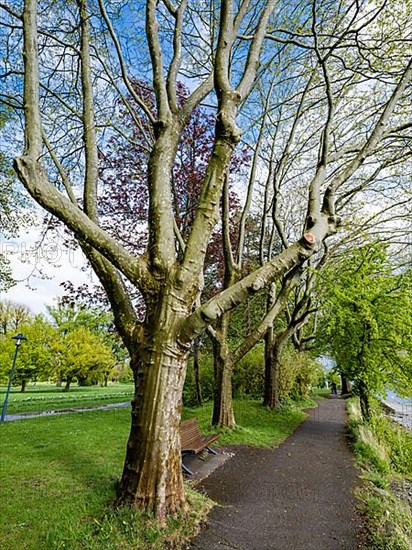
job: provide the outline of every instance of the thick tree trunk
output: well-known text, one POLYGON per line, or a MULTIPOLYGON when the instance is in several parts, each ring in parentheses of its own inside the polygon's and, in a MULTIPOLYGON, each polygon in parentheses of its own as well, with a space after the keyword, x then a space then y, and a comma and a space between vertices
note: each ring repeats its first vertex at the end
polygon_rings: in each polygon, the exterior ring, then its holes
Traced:
POLYGON ((186 370, 188 349, 179 344, 176 340, 179 319, 178 312, 186 313, 177 301, 176 294, 173 298, 170 293, 160 298, 150 307, 142 342, 131 362, 135 377, 135 396, 132 402, 132 420, 123 473, 118 493, 118 503, 131 505, 156 514, 157 518, 162 521, 169 514, 174 514, 185 509, 185 497, 181 467, 180 426, 183 387, 186 370))
POLYGON ((229 315, 225 313, 220 319, 217 326, 218 338, 213 340, 214 368, 214 405, 213 410, 212 425, 218 427, 230 428, 231 429, 235 427, 235 420, 233 407, 232 386, 232 377, 233 367, 228 346, 228 337, 229 315))
POLYGON ((63 391, 65 392, 69 392, 70 388, 70 383, 71 385, 72 380, 71 378, 67 378, 65 386, 63 391))
POLYGON ((370 406, 369 397, 367 389, 366 384, 361 380, 358 384, 360 403, 361 408, 362 416, 365 421, 369 421, 371 415, 370 414, 370 406))
POLYGON ((275 409, 280 409, 279 380, 281 346, 276 341, 273 329, 270 329, 265 336, 265 374, 264 397, 263 404, 267 407, 275 409))
POLYGON ((199 340, 200 339, 196 338, 193 343, 193 358, 194 376, 196 392, 196 396, 198 405, 201 406, 203 402, 201 388, 199 369, 199 340))
POLYGON ((223 357, 219 356, 214 358, 215 376, 214 403, 213 412, 212 425, 218 427, 230 428, 231 429, 235 427, 235 420, 233 407, 232 388, 232 365, 223 357))
POLYGON ((341 393, 342 395, 346 395, 350 393, 351 391, 351 386, 349 381, 346 376, 342 373, 340 374, 341 380, 341 393))
POLYGON ((20 392, 23 393, 26 391, 27 381, 27 379, 22 379, 21 385, 21 389, 20 392))

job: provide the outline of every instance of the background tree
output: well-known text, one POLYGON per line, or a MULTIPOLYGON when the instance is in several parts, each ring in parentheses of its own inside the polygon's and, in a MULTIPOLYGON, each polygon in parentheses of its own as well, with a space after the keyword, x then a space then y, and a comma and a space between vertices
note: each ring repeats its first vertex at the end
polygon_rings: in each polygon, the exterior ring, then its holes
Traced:
POLYGON ((32 316, 30 309, 26 306, 14 303, 8 300, 0 300, 0 325, 2 334, 6 335, 7 334, 14 331, 20 330, 20 326, 27 323, 32 316))
MULTIPOLYGON (((21 385, 21 392, 25 391, 27 383, 32 380, 47 380, 52 374, 51 366, 52 362, 52 344, 55 340, 57 335, 50 323, 41 315, 37 315, 30 319, 26 317, 25 321, 18 325, 18 330, 24 334, 28 340, 28 345, 22 346, 19 352, 15 373, 13 381, 21 385)), ((12 338, 15 332, 15 329, 1 338, 0 343, 1 370, 2 378, 6 379, 11 366, 15 349, 15 342, 12 338)))
POLYGON ((83 327, 78 327, 65 334, 60 333, 58 338, 53 341, 51 348, 54 364, 58 370, 57 372, 60 379, 65 381, 64 391, 69 392, 72 381, 77 380, 80 385, 86 385, 97 384, 98 381, 107 376, 107 372, 116 365, 116 360, 111 349, 103 342, 102 338, 83 327))
POLYGON ((411 337, 412 325, 410 313, 411 309, 411 271, 396 273, 396 266, 391 265, 387 258, 387 252, 384 246, 377 244, 370 244, 348 254, 339 266, 339 270, 327 273, 327 301, 323 310, 324 345, 336 361, 338 370, 354 383, 354 389, 360 396, 362 412, 365 419, 370 418, 369 399, 377 393, 384 395, 389 387, 401 395, 412 395, 411 375, 412 363, 411 337))
POLYGON ((48 306, 47 309, 57 330, 58 337, 53 343, 53 363, 58 385, 66 379, 65 391, 69 391, 71 382, 76 379, 80 385, 94 383, 100 380, 106 385, 111 371, 117 362, 124 362, 127 357, 127 353, 120 341, 119 337, 113 326, 113 318, 110 312, 100 308, 88 308, 82 304, 68 303, 62 300, 58 302, 57 306, 48 306))

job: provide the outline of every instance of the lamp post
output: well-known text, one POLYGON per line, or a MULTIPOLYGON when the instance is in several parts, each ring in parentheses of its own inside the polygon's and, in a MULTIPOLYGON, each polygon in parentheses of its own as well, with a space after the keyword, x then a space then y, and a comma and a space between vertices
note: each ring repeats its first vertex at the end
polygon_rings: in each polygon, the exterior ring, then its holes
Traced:
POLYGON ((4 402, 2 408, 1 418, 1 422, 4 422, 5 420, 7 408, 9 395, 11 388, 14 371, 18 352, 20 346, 23 340, 24 341, 28 339, 22 334, 20 333, 15 336, 11 338, 16 340, 16 344, 13 360, 12 367, 10 371, 8 385, 4 402))

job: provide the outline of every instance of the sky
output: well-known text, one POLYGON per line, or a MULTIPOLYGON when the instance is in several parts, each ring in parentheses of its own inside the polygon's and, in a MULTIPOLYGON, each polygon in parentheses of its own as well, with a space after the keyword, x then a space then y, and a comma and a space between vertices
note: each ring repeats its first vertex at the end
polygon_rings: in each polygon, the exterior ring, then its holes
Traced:
POLYGON ((86 272, 81 269, 85 262, 81 251, 70 251, 64 247, 61 239, 57 236, 49 237, 39 244, 40 234, 40 227, 33 227, 21 231, 19 236, 7 239, 1 238, 0 243, 1 251, 7 256, 10 261, 14 278, 18 283, 6 292, 0 292, 0 300, 6 299, 27 306, 35 313, 46 312, 46 305, 55 305, 57 297, 64 294, 64 290, 59 284, 69 280, 76 286, 85 283, 97 282, 89 270, 86 272))

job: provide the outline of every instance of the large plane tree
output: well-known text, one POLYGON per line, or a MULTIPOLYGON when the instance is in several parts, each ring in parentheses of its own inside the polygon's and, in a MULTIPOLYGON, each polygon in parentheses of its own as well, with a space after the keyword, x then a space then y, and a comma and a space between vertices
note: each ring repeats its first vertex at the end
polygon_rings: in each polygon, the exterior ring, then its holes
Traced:
MULTIPOLYGON (((383 138, 401 135, 408 128, 401 109, 411 80, 411 62, 404 53, 385 65, 370 52, 365 60, 356 53, 365 37, 365 28, 381 15, 387 3, 369 8, 366 2, 315 2, 233 1, 208 2, 144 0, 122 4, 102 1, 53 2, 25 0, 23 9, 18 1, 0 5, 14 24, 9 25, 9 44, 19 45, 18 34, 23 27, 23 67, 17 58, 6 75, 13 79, 16 94, 2 93, 3 102, 24 112, 24 152, 14 160, 16 172, 31 196, 74 234, 108 295, 118 330, 130 354, 136 389, 132 405, 131 428, 117 501, 144 508, 162 518, 185 508, 185 497, 181 468, 179 424, 187 357, 191 342, 223 315, 272 282, 289 274, 310 258, 325 239, 336 232, 339 222, 335 210, 336 193, 349 186, 351 177, 377 149, 383 138), (296 237, 279 253, 208 300, 202 301, 203 271, 208 243, 219 220, 220 203, 234 149, 242 137, 238 112, 253 104, 255 85, 276 82, 284 59, 284 79, 294 78, 295 67, 287 74, 291 47, 302 52, 302 67, 312 64, 317 68, 314 84, 320 109, 312 124, 321 129, 316 133, 317 165, 308 167, 304 194, 308 208, 296 237), (146 250, 138 257, 106 230, 99 216, 99 152, 103 152, 110 132, 125 134, 115 111, 119 96, 147 136, 148 237, 146 250), (216 117, 211 154, 206 167, 196 210, 184 236, 178 231, 173 200, 173 169, 179 142, 194 109, 203 102, 216 117), (336 67, 346 68, 352 64, 358 68, 345 78, 366 90, 375 74, 373 112, 369 117, 360 117, 344 137, 336 140, 335 125, 337 111, 345 106, 345 87, 339 87, 336 67), (156 98, 153 106, 135 93, 131 75, 150 78, 156 98), (136 288, 145 300, 146 312, 143 322, 138 320, 128 288, 136 288), (180 103, 177 89, 183 78, 191 93, 180 103), (18 79, 24 73, 23 96, 20 102, 18 79), (137 107, 126 100, 131 95, 137 107)), ((399 51, 395 40, 387 52, 399 51)), ((257 119, 263 114, 255 111, 252 118, 257 119)))

